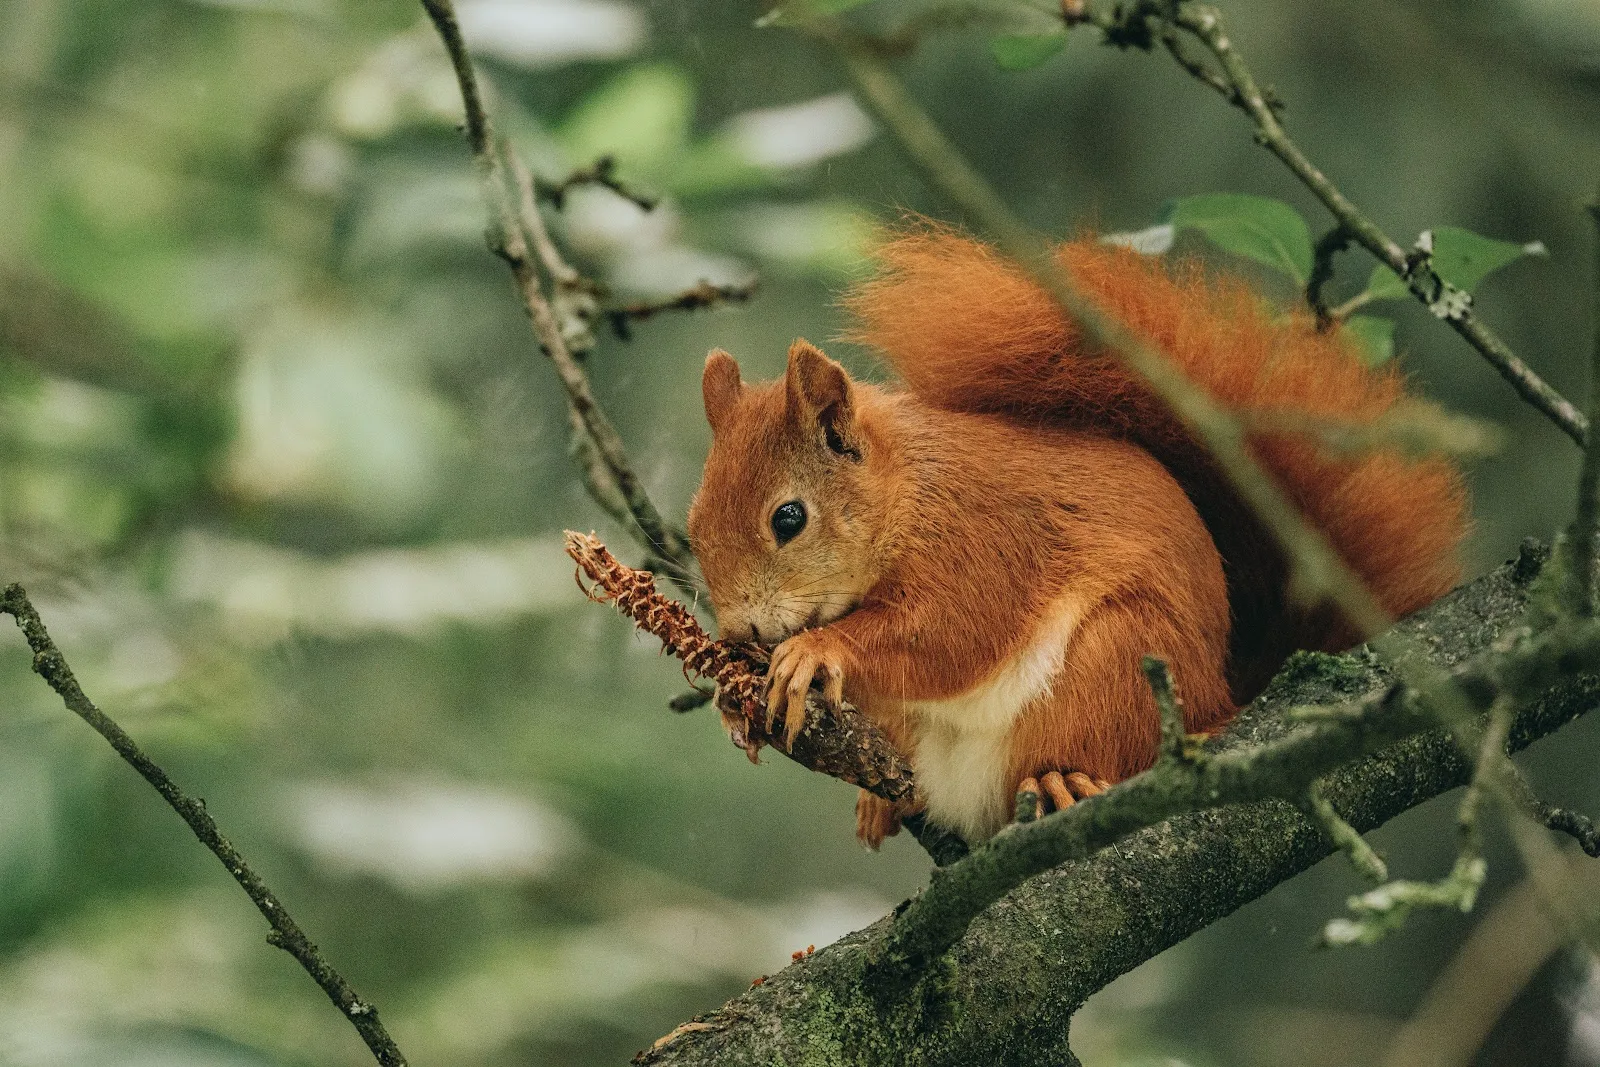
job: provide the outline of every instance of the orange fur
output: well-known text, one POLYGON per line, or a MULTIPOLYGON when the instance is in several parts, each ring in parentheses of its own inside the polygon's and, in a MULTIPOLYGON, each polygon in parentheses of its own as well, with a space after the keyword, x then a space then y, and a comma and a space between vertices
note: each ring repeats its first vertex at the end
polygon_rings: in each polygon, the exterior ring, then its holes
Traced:
MULTIPOLYGON (((855 336, 884 352, 907 385, 903 392, 856 382, 813 347, 797 341, 783 381, 746 387, 726 353, 708 359, 704 390, 714 443, 690 515, 690 533, 726 635, 775 643, 771 707, 787 713, 816 676, 878 720, 910 754, 932 817, 978 840, 1004 825, 1018 781, 1056 769, 1117 781, 1150 765, 1157 748, 1160 722, 1138 660, 1154 652, 1172 665, 1192 732, 1221 726, 1291 647, 1335 648, 1345 638, 1338 619, 1289 605, 1282 561, 1179 424, 1110 357, 1090 351, 1050 298, 985 246, 930 229, 889 242, 880 253, 886 272, 848 299, 861 322, 855 336), (801 503, 809 519, 800 533, 780 544, 771 518, 785 502, 801 503)), ((1132 253, 1081 241, 1062 247, 1062 259, 1088 295, 1173 359, 1225 406, 1359 420, 1378 417, 1404 395, 1396 374, 1370 371, 1335 337, 1317 334, 1304 319, 1274 320, 1244 288, 1183 268, 1175 275, 1132 253)), ((1464 508, 1457 475, 1443 462, 1408 463, 1389 453, 1334 459, 1297 436, 1253 436, 1250 446, 1393 612, 1410 611, 1450 587, 1464 508)), ((859 819, 865 838, 879 840, 893 817, 870 807, 859 819)))
MULTIPOLYGON (((914 394, 937 408, 1002 412, 1020 421, 1082 426, 1133 440, 1172 470, 1200 511, 1225 560, 1234 615, 1232 668, 1237 699, 1248 701, 1293 648, 1336 649, 1348 644, 1352 632, 1325 611, 1300 612, 1287 599, 1285 564, 1268 536, 1215 470, 1208 457, 1164 406, 1111 355, 1093 350, 1050 297, 989 247, 932 226, 888 242, 877 251, 884 272, 846 300, 859 322, 851 337, 881 351, 914 394)), ((1062 245, 1058 259, 1085 295, 1161 352, 1224 407, 1237 412, 1289 413, 1358 423, 1378 418, 1406 396, 1397 371, 1369 369, 1337 333, 1318 333, 1305 313, 1279 318, 1239 281, 1207 277, 1192 263, 1171 270, 1160 260, 1088 239, 1062 245)), ((1296 504, 1396 617, 1413 611, 1450 589, 1459 577, 1455 551, 1466 527, 1466 504, 1459 474, 1444 460, 1409 462, 1387 450, 1344 459, 1320 451, 1304 436, 1258 433, 1248 438, 1252 450, 1296 504)))

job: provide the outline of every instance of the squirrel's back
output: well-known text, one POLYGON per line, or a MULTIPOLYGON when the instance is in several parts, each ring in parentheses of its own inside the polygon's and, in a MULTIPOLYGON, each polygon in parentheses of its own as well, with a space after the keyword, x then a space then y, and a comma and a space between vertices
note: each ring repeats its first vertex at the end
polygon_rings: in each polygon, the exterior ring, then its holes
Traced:
MULTIPOLYGON (((930 227, 887 241, 876 254, 884 271, 851 294, 846 303, 858 319, 851 336, 883 353, 911 391, 937 408, 1002 414, 1026 422, 1078 426, 1135 441, 1176 475, 1210 529, 1227 569, 1233 618, 1233 684, 1239 700, 1253 695, 1294 647, 1334 650, 1350 643, 1350 628, 1326 610, 1301 611, 1288 600, 1286 565, 1271 539, 1229 487, 1207 454, 1157 397, 1110 354, 1096 350, 1046 292, 991 248, 946 230, 930 227)), ((1169 359, 1218 403, 1236 413, 1342 424, 1373 422, 1407 397, 1396 371, 1369 367, 1337 332, 1319 333, 1307 314, 1280 316, 1240 282, 1208 276, 1192 264, 1170 269, 1158 259, 1090 240, 1061 245, 1059 258, 1083 293, 1169 359)), ((1393 615, 1407 614, 1448 591, 1459 577, 1455 551, 1466 529, 1466 504, 1459 473, 1443 459, 1409 459, 1388 448, 1335 456, 1309 435, 1276 428, 1249 433, 1249 448, 1393 615)))

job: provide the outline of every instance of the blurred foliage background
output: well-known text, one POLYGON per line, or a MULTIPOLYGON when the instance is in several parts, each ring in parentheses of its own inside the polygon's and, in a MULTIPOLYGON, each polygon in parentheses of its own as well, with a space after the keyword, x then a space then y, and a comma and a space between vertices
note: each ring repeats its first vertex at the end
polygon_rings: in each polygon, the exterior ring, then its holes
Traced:
MULTIPOLYGON (((871 856, 852 840, 852 791, 775 759, 753 769, 725 742, 708 711, 672 717, 679 672, 610 613, 582 602, 556 539, 565 526, 627 539, 586 496, 570 466, 565 411, 501 266, 483 247, 481 207, 456 122, 456 88, 437 41, 409 0, 8 0, 0 9, 0 580, 25 580, 89 691, 212 810, 419 1065, 612 1064, 789 959, 881 915, 924 880, 927 860, 905 839, 871 856)), ((651 319, 627 342, 606 336, 588 367, 651 489, 670 514, 684 511, 707 440, 697 397, 705 350, 727 346, 755 378, 775 373, 793 336, 825 341, 843 327, 833 299, 861 270, 871 226, 908 208, 952 218, 853 102, 832 56, 787 30, 758 28, 752 1, 478 0, 461 4, 469 39, 492 82, 495 116, 537 173, 551 179, 613 153, 625 178, 664 198, 648 213, 600 188, 575 191, 555 223, 580 265, 623 301, 760 276, 760 293, 744 307, 651 319)), ((362 1064, 367 1053, 171 812, 30 674, 20 638, 0 637, 0 1063, 17 1067, 362 1064)), ((1484 283, 1477 308, 1555 386, 1582 399, 1594 282, 1585 203, 1600 176, 1600 10, 1586 0, 1336 0, 1314 5, 1238 0, 1227 5, 1233 40, 1287 104, 1291 132, 1357 203, 1398 236, 1445 224, 1550 249, 1484 283)), ((1500 847, 1478 915, 1425 916, 1377 948, 1316 953, 1308 942, 1358 881, 1332 861, 1126 977, 1089 1003, 1073 1030, 1086 1063, 1374 1063, 1439 974, 1465 949, 1528 944, 1539 919, 1515 890, 1516 862, 1500 847)), ((914 91, 1029 222, 1056 234, 1148 226, 1171 198, 1225 190, 1274 196, 1327 221, 1228 108, 1163 57, 1116 53, 1083 31, 1036 70, 1001 72, 981 34, 932 37, 901 66, 914 91)), ((1391 304, 1403 366, 1434 399, 1507 428, 1508 447, 1470 470, 1478 516, 1468 566, 1476 574, 1567 520, 1578 453, 1422 307, 1391 304)), ((1553 946, 1534 954, 1531 985, 1512 967, 1484 966, 1473 981, 1511 1004, 1479 1058, 1490 1064, 1600 1064, 1600 977, 1553 946)), ((1530 752, 1530 774, 1552 800, 1600 810, 1592 721, 1530 752)), ((1449 865, 1453 799, 1409 814, 1375 835, 1401 872, 1425 878, 1449 865)), ((1356 252, 1340 258, 1334 295, 1359 291, 1372 262, 1356 252)), ((1282 280, 1229 261, 1282 301, 1295 296, 1282 280)), ((886 25, 916 9, 903 3, 863 12, 886 25)), ((870 374, 866 353, 831 349, 870 374)))

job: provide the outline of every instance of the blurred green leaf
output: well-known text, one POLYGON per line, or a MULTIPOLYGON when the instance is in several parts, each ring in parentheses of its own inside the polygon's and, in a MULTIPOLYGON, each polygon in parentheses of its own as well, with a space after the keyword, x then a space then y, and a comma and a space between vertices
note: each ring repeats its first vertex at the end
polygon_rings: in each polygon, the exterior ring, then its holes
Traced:
MULTIPOLYGON (((1460 289, 1471 292, 1488 275, 1524 257, 1548 255, 1542 242, 1535 241, 1521 244, 1488 238, 1459 227, 1441 227, 1433 231, 1432 267, 1441 279, 1460 289)), ((1410 294, 1405 282, 1386 265, 1381 263, 1374 267, 1367 289, 1372 300, 1407 298, 1410 294)))
POLYGON ((1352 315, 1342 324, 1341 333, 1354 340, 1368 363, 1375 366, 1384 363, 1393 357, 1395 325, 1393 320, 1385 317, 1365 315, 1352 315))
POLYGON ((690 77, 679 67, 668 64, 649 64, 629 68, 581 102, 567 118, 559 134, 572 155, 573 162, 582 165, 606 155, 614 156, 624 167, 659 174, 684 152, 689 140, 694 93, 690 77))
POLYGON ((1021 71, 1039 66, 1062 50, 1067 38, 1067 33, 1063 30, 1041 34, 1012 34, 997 36, 990 40, 991 54, 1002 69, 1010 71, 1021 71))
POLYGON ((777 5, 756 21, 756 25, 761 28, 803 24, 809 17, 835 15, 869 3, 872 0, 791 0, 791 2, 777 5))
POLYGON ((714 134, 695 143, 684 152, 670 171, 657 179, 662 186, 675 195, 686 197, 706 196, 770 188, 786 179, 781 171, 751 163, 733 137, 724 132, 714 134))
POLYGON ((758 204, 731 214, 725 224, 739 250, 760 258, 763 274, 776 270, 794 274, 816 274, 835 280, 864 273, 870 267, 867 255, 875 229, 875 218, 855 203, 841 198, 796 204, 758 204))
POLYGON ((1179 198, 1169 203, 1160 221, 1171 224, 1178 229, 1194 229, 1223 249, 1287 274, 1302 285, 1310 275, 1313 253, 1311 236, 1304 220, 1291 206, 1274 199, 1246 194, 1218 193, 1179 198))

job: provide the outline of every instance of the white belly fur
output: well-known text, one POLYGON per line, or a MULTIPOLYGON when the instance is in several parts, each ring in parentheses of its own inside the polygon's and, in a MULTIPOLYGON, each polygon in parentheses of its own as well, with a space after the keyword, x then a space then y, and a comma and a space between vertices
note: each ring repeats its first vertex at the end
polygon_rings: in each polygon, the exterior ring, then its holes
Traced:
POLYGON ((1011 732, 1018 717, 1031 702, 1048 693, 1064 661, 1067 645, 1082 615, 1081 606, 1072 599, 1059 600, 1025 647, 987 680, 963 694, 946 700, 909 702, 907 706, 915 738, 915 775, 931 820, 956 831, 972 844, 985 840, 1007 824, 1013 816, 1014 797, 1008 796, 1004 780, 1011 732))

